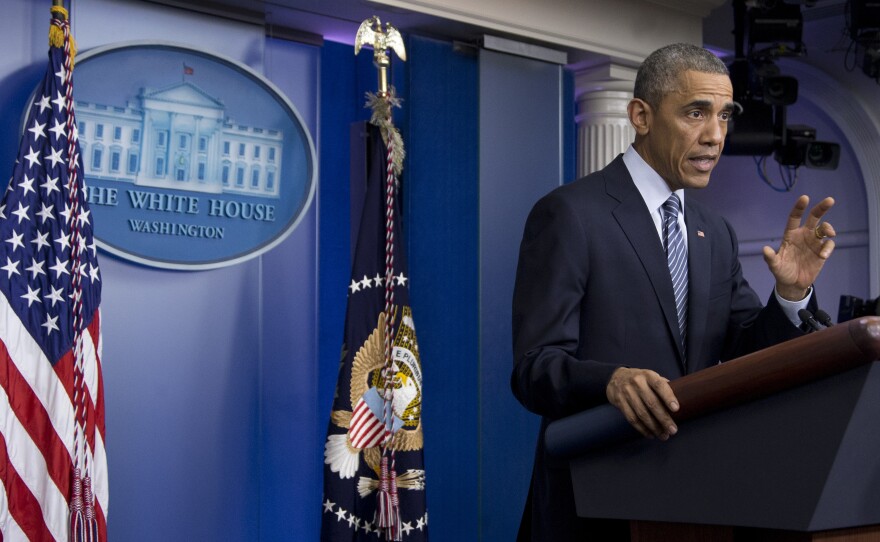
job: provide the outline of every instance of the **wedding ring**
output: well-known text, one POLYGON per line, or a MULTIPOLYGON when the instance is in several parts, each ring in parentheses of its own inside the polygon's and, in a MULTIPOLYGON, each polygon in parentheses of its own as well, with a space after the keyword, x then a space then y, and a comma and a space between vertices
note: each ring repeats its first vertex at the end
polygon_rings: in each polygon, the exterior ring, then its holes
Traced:
POLYGON ((827 237, 826 235, 820 234, 820 232, 819 231, 822 225, 821 222, 814 230, 814 234, 816 238, 821 240, 827 237))

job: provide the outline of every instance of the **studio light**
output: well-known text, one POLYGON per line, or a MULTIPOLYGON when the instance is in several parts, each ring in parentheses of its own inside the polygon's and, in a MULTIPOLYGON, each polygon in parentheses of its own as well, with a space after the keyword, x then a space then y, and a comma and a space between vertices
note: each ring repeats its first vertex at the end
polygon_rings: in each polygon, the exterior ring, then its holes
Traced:
POLYGON ((848 53, 853 52, 856 60, 852 66, 859 65, 866 76, 880 82, 880 3, 876 0, 848 0, 846 10, 848 31, 852 41, 848 53), (857 61, 861 55, 861 62, 857 61))
POLYGON ((880 2, 873 0, 848 0, 847 5, 847 11, 850 35, 852 39, 857 41, 866 37, 866 34, 875 33, 880 27, 880 2))
POLYGON ((762 97, 765 104, 772 105, 791 105, 796 102, 798 95, 798 81, 794 77, 778 75, 764 78, 762 88, 762 97))
MULTIPOLYGON (((797 177, 793 171, 802 166, 819 169, 836 169, 839 163, 840 147, 837 143, 817 141, 815 127, 787 123, 787 107, 797 102, 799 86, 797 78, 782 74, 776 63, 779 57, 805 54, 805 48, 802 42, 803 19, 799 3, 779 0, 733 0, 735 22, 736 55, 729 68, 735 99, 742 107, 742 111, 732 119, 723 154, 755 156, 764 179, 763 157, 772 156, 780 166, 786 166, 791 183, 782 182, 789 190, 797 177)), ((880 68, 880 42, 878 42, 876 63, 871 65, 880 68)), ((880 0, 873 3, 880 7, 880 0)))
POLYGON ((816 141, 816 129, 803 125, 791 125, 786 127, 782 144, 778 146, 774 153, 774 159, 781 165, 799 167, 803 165, 810 168, 832 170, 838 166, 840 153, 840 147, 836 143, 816 141))
POLYGON ((753 53, 757 51, 756 44, 774 44, 776 49, 786 49, 799 52, 802 48, 803 17, 799 5, 790 4, 780 1, 774 1, 765 6, 754 7, 748 11, 748 38, 749 50, 753 53))
POLYGON ((840 154, 840 145, 832 142, 825 142, 815 141, 809 143, 806 150, 805 163, 806 167, 817 169, 833 170, 837 168, 839 164, 840 154))

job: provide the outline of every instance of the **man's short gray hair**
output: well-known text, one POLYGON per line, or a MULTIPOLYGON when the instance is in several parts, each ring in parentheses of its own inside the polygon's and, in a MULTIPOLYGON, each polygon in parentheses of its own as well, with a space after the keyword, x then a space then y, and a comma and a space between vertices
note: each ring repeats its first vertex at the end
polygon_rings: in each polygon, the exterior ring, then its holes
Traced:
POLYGON ((634 97, 644 101, 654 108, 658 108, 664 96, 674 91, 678 82, 678 78, 681 73, 689 70, 706 73, 729 75, 728 69, 720 59, 709 51, 701 47, 685 43, 678 43, 662 47, 649 55, 642 64, 637 73, 634 89, 634 97))

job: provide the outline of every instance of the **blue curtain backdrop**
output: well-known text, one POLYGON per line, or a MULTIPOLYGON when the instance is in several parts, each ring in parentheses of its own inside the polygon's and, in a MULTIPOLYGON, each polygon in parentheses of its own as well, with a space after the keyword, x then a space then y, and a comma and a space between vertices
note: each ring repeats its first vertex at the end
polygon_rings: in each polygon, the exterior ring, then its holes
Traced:
POLYGON ((478 530, 480 481, 479 428, 479 327, 478 222, 479 188, 478 64, 474 49, 455 50, 452 43, 412 37, 408 43, 411 56, 408 99, 404 106, 409 116, 407 169, 404 174, 404 218, 407 229, 411 278, 411 301, 416 312, 424 379, 425 464, 431 539, 436 540, 476 540, 478 530))

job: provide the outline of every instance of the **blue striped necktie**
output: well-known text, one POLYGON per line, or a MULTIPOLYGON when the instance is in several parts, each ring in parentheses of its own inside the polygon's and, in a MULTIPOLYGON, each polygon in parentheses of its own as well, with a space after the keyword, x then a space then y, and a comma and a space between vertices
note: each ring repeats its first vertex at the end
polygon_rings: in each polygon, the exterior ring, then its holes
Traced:
POLYGON ((676 304, 682 351, 685 352, 687 328, 688 300, 688 277, 687 250, 679 224, 678 217, 681 210, 681 203, 677 195, 673 193, 662 206, 664 236, 668 263, 676 304))

